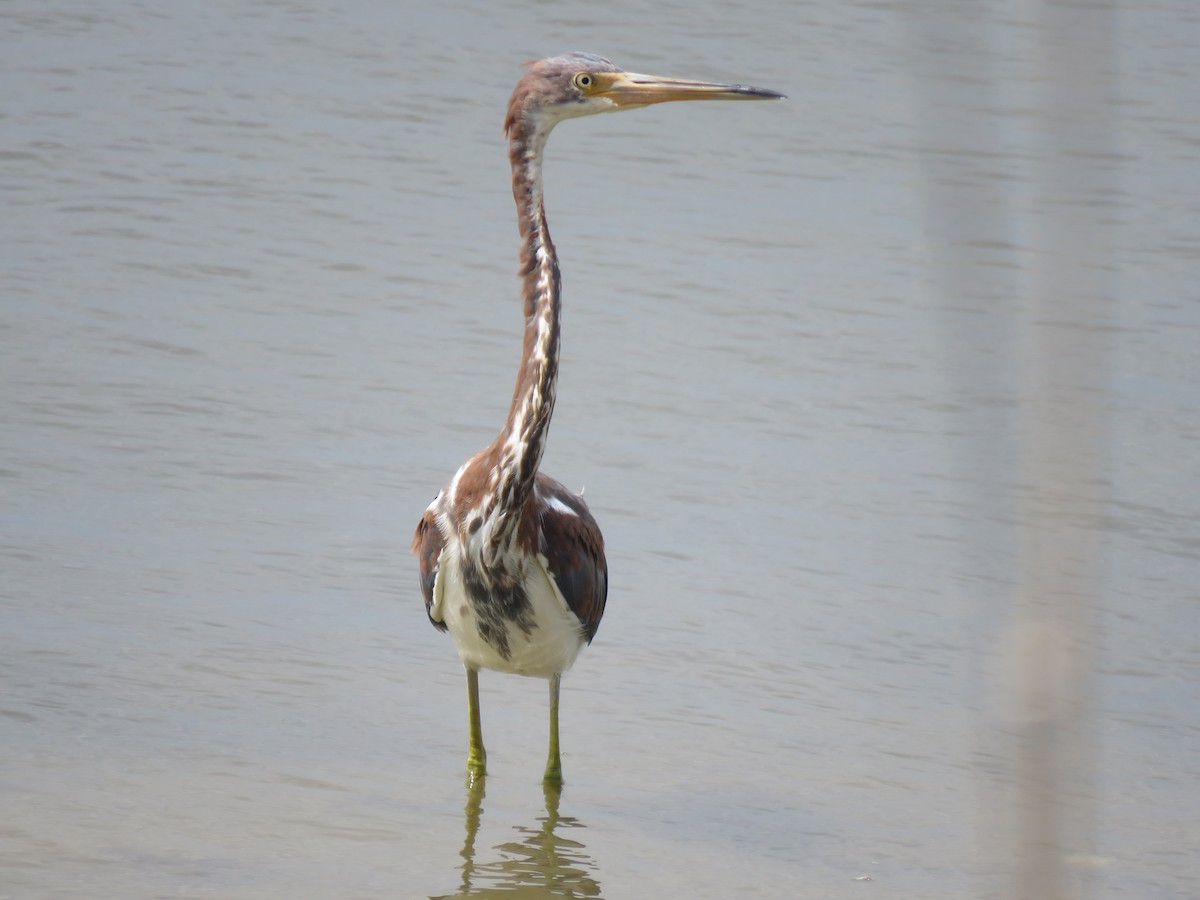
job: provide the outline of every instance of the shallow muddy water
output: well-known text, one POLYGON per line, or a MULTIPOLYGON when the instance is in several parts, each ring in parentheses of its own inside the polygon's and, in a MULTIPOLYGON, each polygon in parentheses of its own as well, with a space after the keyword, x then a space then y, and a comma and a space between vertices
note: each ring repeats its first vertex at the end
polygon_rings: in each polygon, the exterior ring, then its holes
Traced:
POLYGON ((1094 898, 1196 895, 1200 476, 1196 193, 1200 132, 1194 77, 1200 22, 1187 4, 1151 3, 1111 14, 1108 134, 1083 166, 1093 193, 1046 192, 1037 124, 1039 7, 992 4, 967 16, 932 3, 693 4, 341 4, 91 4, 64 2, 1 7, 0 270, 0 730, 0 897, 865 897, 1000 896, 1007 866, 994 824, 1008 784, 995 679, 1018 585, 1025 335, 1044 324, 1024 301, 1055 209, 1086 210, 1106 250, 1094 319, 1056 324, 1100 336, 1083 388, 1099 398, 1096 628, 1088 853, 1072 860, 1094 898), (466 689, 451 643, 425 621, 407 542, 430 497, 502 424, 520 346, 513 211, 500 121, 521 60, 572 48, 604 53, 629 70, 755 83, 789 93, 787 104, 688 104, 563 124, 548 145, 547 206, 565 277, 562 375, 545 470, 586 495, 607 539, 611 592, 600 634, 563 682, 564 787, 544 795, 545 683, 483 673, 482 705, 490 771, 484 791, 465 790, 466 689))

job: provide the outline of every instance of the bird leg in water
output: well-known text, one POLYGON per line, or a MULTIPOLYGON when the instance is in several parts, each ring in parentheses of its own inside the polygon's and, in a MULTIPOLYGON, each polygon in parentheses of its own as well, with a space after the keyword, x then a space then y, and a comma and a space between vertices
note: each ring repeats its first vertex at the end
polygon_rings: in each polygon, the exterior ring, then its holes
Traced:
POLYGON ((486 775, 486 754, 482 737, 478 683, 478 669, 467 667, 466 671, 468 694, 469 720, 469 751, 467 765, 468 776, 472 781, 486 775))
POLYGON ((554 674, 549 681, 549 706, 550 710, 549 729, 549 747, 548 758, 544 778, 544 782, 552 784, 562 784, 562 772, 559 743, 559 701, 561 674, 554 674))

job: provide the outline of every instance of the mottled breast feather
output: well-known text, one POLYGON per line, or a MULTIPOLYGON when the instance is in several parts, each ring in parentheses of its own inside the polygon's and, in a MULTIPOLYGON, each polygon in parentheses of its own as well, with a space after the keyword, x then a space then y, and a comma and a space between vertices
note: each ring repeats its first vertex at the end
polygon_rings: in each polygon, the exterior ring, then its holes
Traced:
POLYGON ((582 497, 575 495, 558 482, 539 472, 536 479, 536 491, 539 497, 538 510, 538 551, 545 557, 550 574, 574 614, 581 620, 588 643, 594 638, 605 610, 608 582, 608 574, 602 534, 582 497))
POLYGON ((438 572, 439 558, 444 546, 444 540, 437 523, 434 511, 431 509, 426 511, 418 524, 412 544, 412 552, 418 556, 421 588, 427 613, 431 623, 439 630, 446 631, 448 626, 443 622, 432 619, 431 610, 434 597, 434 588, 438 572))

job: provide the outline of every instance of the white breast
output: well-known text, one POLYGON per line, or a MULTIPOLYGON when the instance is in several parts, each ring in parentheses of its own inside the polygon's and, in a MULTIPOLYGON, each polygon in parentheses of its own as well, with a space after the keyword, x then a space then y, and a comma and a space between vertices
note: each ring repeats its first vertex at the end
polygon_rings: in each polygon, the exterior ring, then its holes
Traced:
POLYGON ((507 659, 482 638, 477 627, 477 614, 464 587, 457 554, 448 545, 442 554, 434 590, 434 603, 430 611, 434 618, 446 624, 464 665, 536 677, 548 677, 563 672, 573 664, 585 642, 582 623, 570 609, 546 570, 546 561, 539 555, 529 566, 524 585, 526 594, 533 610, 533 626, 528 634, 514 622, 506 623, 509 652, 507 659))

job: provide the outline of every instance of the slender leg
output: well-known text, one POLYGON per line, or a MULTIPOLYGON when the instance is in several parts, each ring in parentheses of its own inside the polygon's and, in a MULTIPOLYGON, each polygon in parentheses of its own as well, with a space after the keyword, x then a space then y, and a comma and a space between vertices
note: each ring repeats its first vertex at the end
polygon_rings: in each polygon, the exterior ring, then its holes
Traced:
POLYGON ((486 775, 486 754, 482 737, 478 684, 478 670, 468 667, 466 671, 468 694, 469 720, 469 751, 467 764, 468 776, 472 780, 486 775))
POLYGON ((549 704, 550 708, 549 731, 549 747, 548 758, 544 778, 544 782, 552 784, 562 784, 562 773, 559 742, 559 699, 561 674, 556 674, 550 677, 549 686, 549 704))

